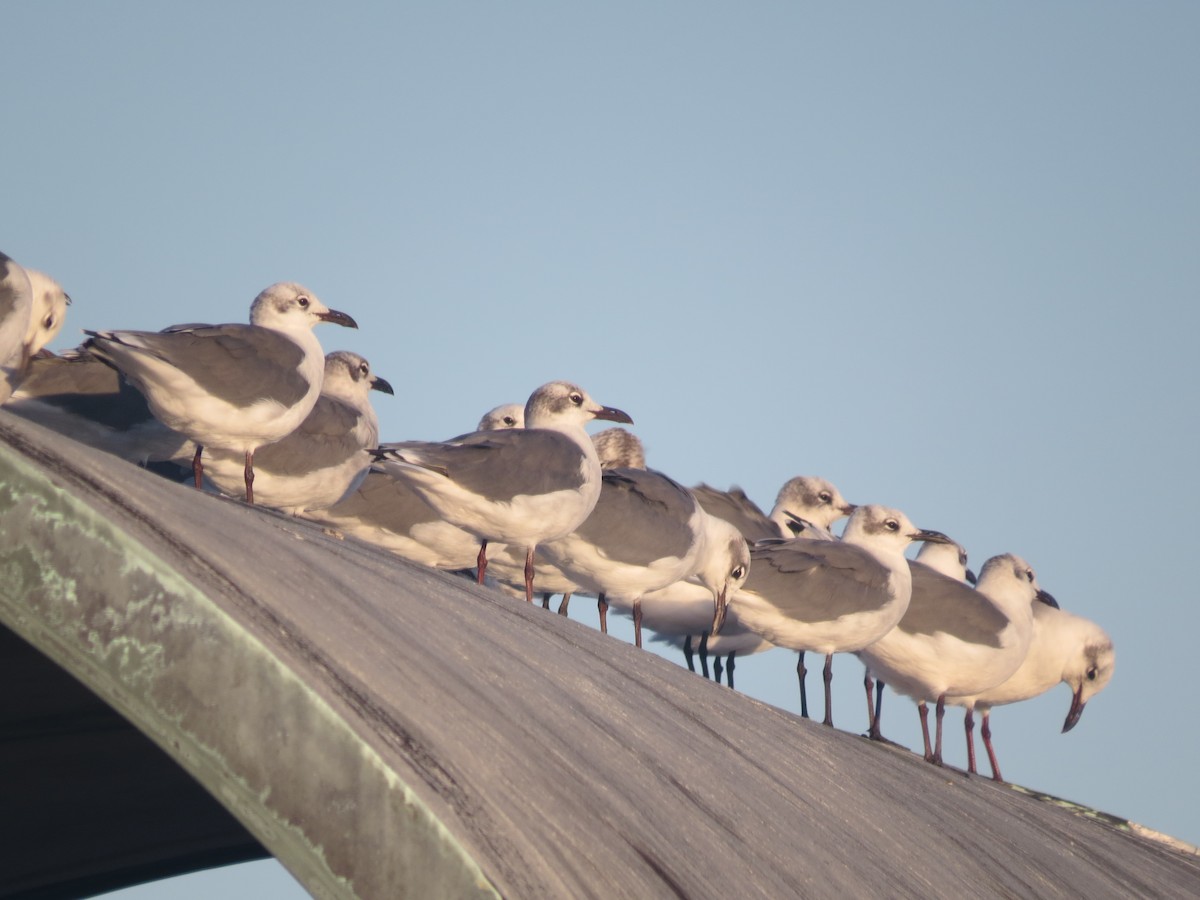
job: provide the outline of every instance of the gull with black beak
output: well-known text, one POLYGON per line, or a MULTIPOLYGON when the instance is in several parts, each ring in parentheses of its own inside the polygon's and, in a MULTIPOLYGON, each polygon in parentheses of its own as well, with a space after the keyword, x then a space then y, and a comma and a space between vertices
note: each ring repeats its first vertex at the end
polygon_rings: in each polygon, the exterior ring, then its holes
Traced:
MULTIPOLYGON (((1112 640, 1100 626, 1089 620, 1045 603, 1033 603, 1033 632, 1028 651, 1019 668, 1004 682, 972 696, 955 696, 947 698, 948 703, 982 711, 981 734, 995 781, 1003 781, 991 739, 990 712, 993 707, 1017 702, 1038 696, 1061 682, 1072 690, 1072 701, 1062 729, 1064 734, 1075 727, 1088 701, 1111 681, 1115 665, 1115 653, 1112 640)), ((972 762, 971 734, 968 729, 968 751, 972 762)))
POLYGON ((599 419, 633 424, 625 412, 596 403, 583 389, 569 382, 551 382, 535 390, 525 406, 525 429, 474 432, 446 442, 411 441, 382 445, 373 453, 386 470, 406 483, 444 519, 474 535, 478 539, 477 580, 482 584, 486 571, 488 542, 501 542, 525 550, 525 599, 532 601, 535 550, 539 544, 566 536, 588 517, 600 496, 601 470, 596 450, 584 427, 590 420, 599 419))
MULTIPOLYGON (((850 516, 840 541, 800 539, 761 542, 752 549, 750 576, 744 588, 732 597, 731 606, 741 624, 775 645, 799 651, 824 653, 825 725, 832 725, 831 704, 832 655, 837 652, 855 652, 873 643, 898 624, 909 604, 912 582, 905 550, 912 541, 947 541, 945 534, 916 528, 901 511, 878 505, 859 506, 850 516)), ((807 709, 803 675, 801 678, 802 715, 807 709)))
POLYGON ((187 436, 197 445, 192 468, 197 489, 202 485, 204 447, 234 451, 243 455, 246 502, 253 503, 253 454, 260 446, 279 440, 301 424, 313 408, 320 393, 325 365, 324 354, 312 328, 323 321, 357 329, 351 316, 327 307, 310 291, 295 282, 279 282, 263 290, 250 305, 250 324, 190 325, 159 332, 125 331, 85 332, 93 337, 84 347, 127 377, 145 396, 154 415, 168 427, 187 436))
MULTIPOLYGON (((323 382, 319 398, 310 413, 296 429, 278 441, 259 448, 255 460, 258 503, 294 514, 334 505, 361 484, 371 464, 370 450, 378 445, 379 433, 378 419, 368 397, 371 391, 394 394, 392 385, 372 372, 366 359, 351 351, 335 351, 326 356, 323 382)), ((227 494, 237 494, 242 484, 242 463, 235 452, 212 450, 204 474, 217 489, 227 494)))
POLYGON ((735 525, 752 544, 756 540, 798 537, 830 539, 829 528, 839 519, 851 514, 856 507, 844 499, 836 487, 826 480, 815 476, 797 476, 788 480, 780 489, 770 515, 766 515, 736 486, 723 492, 702 483, 692 490, 706 511, 735 525))

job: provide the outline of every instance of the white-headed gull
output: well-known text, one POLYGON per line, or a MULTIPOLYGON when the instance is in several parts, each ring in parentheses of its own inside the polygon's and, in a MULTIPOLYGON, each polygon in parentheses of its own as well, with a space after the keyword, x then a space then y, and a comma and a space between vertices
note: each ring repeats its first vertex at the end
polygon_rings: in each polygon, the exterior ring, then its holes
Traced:
POLYGON ((4 254, 0 252, 0 404, 7 401, 24 375, 31 353, 27 338, 33 306, 33 293, 27 273, 20 265, 4 254))

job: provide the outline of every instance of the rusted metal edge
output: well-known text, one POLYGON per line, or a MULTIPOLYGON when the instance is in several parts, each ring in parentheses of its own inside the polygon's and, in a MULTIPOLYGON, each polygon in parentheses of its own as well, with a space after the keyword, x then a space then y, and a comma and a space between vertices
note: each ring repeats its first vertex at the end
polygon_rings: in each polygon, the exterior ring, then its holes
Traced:
POLYGON ((230 811, 316 897, 356 897, 355 881, 378 881, 352 869, 362 865, 385 870, 391 896, 449 896, 498 895, 478 864, 398 774, 306 680, 204 593, 114 522, 110 522, 10 446, 0 442, 0 620, 93 690, 163 749, 230 811), (328 841, 345 843, 348 835, 361 835, 366 859, 353 863, 350 871, 334 871, 323 849, 328 841), (276 802, 296 790, 317 795, 321 802, 276 802), (306 816, 283 814, 284 808, 309 810, 306 816))

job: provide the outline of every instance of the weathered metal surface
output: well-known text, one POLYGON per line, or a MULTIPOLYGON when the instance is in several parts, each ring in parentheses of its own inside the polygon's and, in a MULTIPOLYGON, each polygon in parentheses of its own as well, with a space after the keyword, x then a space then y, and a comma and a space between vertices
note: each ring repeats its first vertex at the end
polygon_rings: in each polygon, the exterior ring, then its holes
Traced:
POLYGON ((541 609, 323 533, 308 524, 194 492, 0 414, 0 618, 104 696, 179 761, 315 894, 355 889, 361 896, 459 896, 493 887, 506 896, 1044 896, 1049 897, 1186 896, 1200 886, 1200 861, 1106 821, 1092 818, 791 716, 691 675, 679 667, 541 609), (97 546, 77 557, 78 540, 97 546))

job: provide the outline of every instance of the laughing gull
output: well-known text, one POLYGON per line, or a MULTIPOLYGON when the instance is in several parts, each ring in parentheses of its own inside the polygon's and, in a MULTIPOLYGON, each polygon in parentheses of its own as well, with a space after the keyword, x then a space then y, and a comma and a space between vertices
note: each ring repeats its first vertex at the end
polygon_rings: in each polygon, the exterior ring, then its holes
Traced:
POLYGON ((602 468, 607 469, 621 468, 646 469, 646 459, 644 447, 640 439, 626 428, 612 427, 601 431, 592 436, 602 468))
MULTIPOLYGON (((1029 648, 1033 624, 1032 602, 1053 603, 1053 598, 1039 587, 1032 569, 1024 560, 1010 553, 990 558, 981 569, 975 590, 918 562, 911 563, 912 591, 909 606, 896 627, 857 653, 870 671, 887 682, 896 691, 916 700, 920 716, 926 761, 942 764, 942 727, 945 706, 950 696, 975 694, 1002 683, 1018 669, 1029 648), (930 748, 927 701, 937 701, 936 741, 930 748)), ((966 706, 969 721, 973 705, 965 699, 959 704, 966 706)), ((970 771, 974 771, 973 746, 969 746, 970 771)), ((878 722, 872 724, 872 737, 878 732, 878 722)))
MULTIPOLYGON (((966 581, 974 585, 977 577, 968 567, 968 555, 966 549, 953 540, 943 543, 923 543, 916 557, 916 561, 958 582, 966 581)), ((886 685, 882 677, 873 682, 873 674, 869 668, 865 668, 864 683, 868 713, 869 732, 868 736, 875 740, 884 741, 880 726, 883 691, 886 685), (872 699, 872 690, 873 684, 875 689, 874 703, 872 699)))
POLYGON ((566 536, 583 522, 596 504, 600 490, 600 466, 596 450, 583 426, 594 418, 633 424, 628 414, 596 403, 578 386, 562 381, 545 384, 532 393, 525 407, 525 428, 471 433, 444 443, 410 441, 384 445, 375 451, 376 458, 395 476, 403 479, 446 520, 475 535, 479 541, 477 580, 482 584, 486 571, 488 542, 501 542, 525 549, 525 598, 532 603, 534 555, 538 544, 566 536))
POLYGON ((27 338, 31 354, 36 354, 48 345, 59 333, 65 321, 67 308, 71 303, 71 299, 58 282, 49 276, 37 270, 26 268, 33 297, 33 302, 27 338))
POLYGON ((28 375, 6 407, 16 414, 73 439, 140 465, 171 460, 189 466, 196 448, 187 437, 168 428, 155 418, 143 394, 124 379, 119 372, 86 351, 72 350, 61 355, 31 359, 28 375))
POLYGON ((21 266, 4 254, 0 252, 0 405, 7 401, 25 373, 31 353, 27 340, 33 304, 33 293, 28 276, 21 266))
MULTIPOLYGON (((761 542, 753 548, 750 576, 745 587, 734 596, 731 605, 742 624, 774 644, 798 651, 812 651, 824 653, 825 725, 832 725, 830 704, 833 653, 854 652, 870 645, 894 627, 907 609, 911 592, 911 577, 904 551, 911 541, 948 541, 942 533, 917 529, 903 513, 877 504, 857 508, 850 516, 841 541, 824 541, 801 538, 761 542)), ((799 670, 803 716, 807 712, 802 660, 799 670)))
POLYGON ((476 431, 483 431, 524 428, 524 407, 519 404, 504 404, 496 407, 484 414, 476 427, 476 431))
MULTIPOLYGON (((392 386, 384 379, 373 374, 365 358, 349 351, 336 351, 326 355, 323 381, 319 398, 306 418, 296 429, 278 441, 261 447, 254 456, 258 503, 293 514, 334 505, 362 482, 371 464, 370 449, 378 445, 379 431, 377 417, 368 397, 372 390, 393 394, 392 386)), ((236 496, 243 484, 242 461, 234 451, 211 450, 204 475, 223 493, 236 496)))
POLYGON ((324 306, 314 294, 297 283, 281 282, 264 289, 251 304, 249 325, 187 326, 163 332, 116 331, 87 333, 93 337, 85 347, 128 377, 145 395, 155 416, 171 429, 183 433, 198 445, 193 462, 195 485, 201 487, 203 471, 201 457, 205 447, 243 453, 246 502, 253 503, 253 456, 259 446, 279 440, 297 427, 313 408, 321 389, 325 358, 312 327, 322 321, 358 328, 352 317, 324 306))
POLYGON ((1033 603, 1033 633, 1028 652, 1019 669, 1004 682, 973 696, 947 698, 948 703, 982 710, 981 732, 995 781, 1003 781, 991 740, 990 711, 992 707, 1021 701, 1040 695, 1060 682, 1067 684, 1072 692, 1072 701, 1062 729, 1064 734, 1076 725, 1087 702, 1110 682, 1115 667, 1115 653, 1111 639, 1100 626, 1089 620, 1043 603, 1033 603))
POLYGON ((698 500, 708 512, 732 523, 739 528, 748 541, 802 536, 817 539, 832 539, 828 531, 835 521, 852 513, 856 506, 847 502, 833 485, 825 479, 813 476, 797 476, 788 480, 779 491, 770 515, 766 515, 736 486, 727 491, 722 491, 703 484, 693 488, 698 500))

